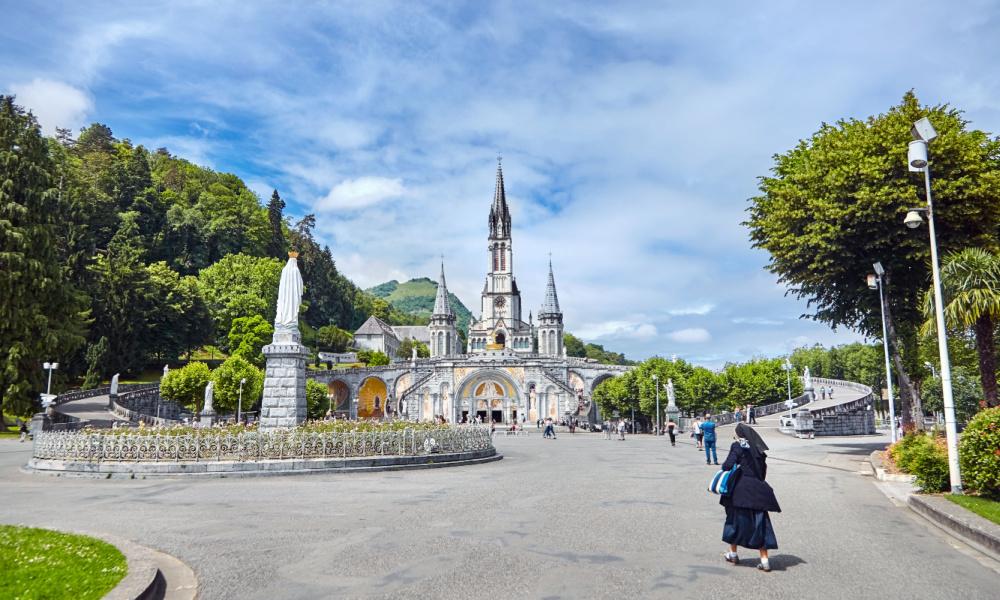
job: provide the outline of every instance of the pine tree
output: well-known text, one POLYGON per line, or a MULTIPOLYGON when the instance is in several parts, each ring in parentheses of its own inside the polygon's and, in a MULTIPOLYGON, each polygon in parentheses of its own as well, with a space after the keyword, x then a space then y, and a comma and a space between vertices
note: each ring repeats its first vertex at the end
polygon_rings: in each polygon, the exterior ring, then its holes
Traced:
POLYGON ((286 256, 286 243, 283 231, 283 210, 286 205, 275 188, 267 206, 269 223, 271 228, 271 236, 269 241, 268 256, 272 256, 277 258, 282 259, 286 256))
POLYGON ((46 360, 59 361, 73 352, 83 341, 85 305, 79 293, 67 280, 58 232, 64 208, 53 178, 54 167, 47 142, 42 136, 35 118, 14 103, 14 97, 0 95, 0 408, 9 413, 26 415, 35 407, 37 394, 44 390, 42 362, 46 360))

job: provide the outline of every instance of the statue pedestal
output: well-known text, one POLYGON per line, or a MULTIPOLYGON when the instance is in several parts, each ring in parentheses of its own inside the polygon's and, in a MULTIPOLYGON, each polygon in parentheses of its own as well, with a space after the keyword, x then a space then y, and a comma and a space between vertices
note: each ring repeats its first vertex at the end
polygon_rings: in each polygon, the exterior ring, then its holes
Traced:
POLYGON ((679 416, 679 408, 675 405, 669 405, 666 409, 667 422, 672 421, 679 424, 678 418, 679 416))
POLYGON ((296 336, 287 336, 276 333, 274 341, 263 348, 263 353, 266 358, 266 369, 259 427, 263 430, 294 427, 305 421, 307 413, 305 386, 306 378, 306 364, 309 354, 308 349, 300 344, 296 336))
POLYGON ((199 422, 201 427, 212 427, 216 420, 216 414, 214 410, 210 411, 202 411, 200 414, 200 418, 199 422))

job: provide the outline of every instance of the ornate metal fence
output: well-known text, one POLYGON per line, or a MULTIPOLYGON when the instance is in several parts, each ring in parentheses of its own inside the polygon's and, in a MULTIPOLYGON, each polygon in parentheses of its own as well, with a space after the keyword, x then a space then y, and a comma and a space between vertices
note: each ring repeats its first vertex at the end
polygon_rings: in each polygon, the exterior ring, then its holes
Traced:
POLYGON ((312 432, 296 430, 269 432, 249 431, 234 433, 208 430, 178 435, 161 434, 153 430, 133 433, 117 434, 84 431, 74 432, 44 432, 37 435, 34 442, 33 459, 93 462, 161 462, 252 461, 278 459, 345 458, 389 456, 415 456, 439 453, 456 453, 493 449, 492 439, 488 427, 463 427, 446 429, 358 432, 312 432))

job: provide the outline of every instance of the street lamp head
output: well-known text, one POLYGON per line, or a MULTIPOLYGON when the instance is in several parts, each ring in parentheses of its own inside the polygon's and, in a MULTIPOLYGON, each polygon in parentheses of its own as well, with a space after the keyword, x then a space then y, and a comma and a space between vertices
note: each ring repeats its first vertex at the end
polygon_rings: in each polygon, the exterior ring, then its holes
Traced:
POLYGON ((242 385, 244 385, 246 382, 247 381, 246 378, 241 378, 240 383, 242 385))
POLYGON ((928 118, 924 117, 915 122, 911 128, 911 134, 914 140, 920 140, 928 143, 932 141, 937 137, 937 133, 928 118))
POLYGON ((908 163, 910 171, 921 171, 927 167, 928 162, 927 143, 922 140, 915 140, 908 143, 908 163))
POLYGON ((868 288, 874 290, 878 288, 878 278, 876 274, 867 274, 866 279, 868 288))
POLYGON ((654 381, 658 380, 658 375, 654 373, 653 375, 652 373, 652 378, 654 381))
POLYGON ((872 264, 876 275, 880 277, 884 276, 885 272, 884 268, 883 267, 880 262, 876 262, 872 264))
POLYGON ((904 220, 904 224, 911 229, 915 229, 923 224, 923 220, 918 210, 910 210, 907 214, 904 220))

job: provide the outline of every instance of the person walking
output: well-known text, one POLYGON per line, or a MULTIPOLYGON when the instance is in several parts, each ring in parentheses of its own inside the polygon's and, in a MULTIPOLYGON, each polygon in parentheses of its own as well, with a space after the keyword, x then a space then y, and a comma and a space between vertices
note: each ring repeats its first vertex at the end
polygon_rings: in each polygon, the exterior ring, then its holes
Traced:
POLYGON ((738 475, 728 494, 721 496, 720 503, 725 509, 726 517, 721 540, 729 545, 729 551, 724 554, 725 560, 733 564, 739 564, 738 546, 759 551, 760 561, 757 567, 761 571, 770 572, 768 551, 779 548, 768 512, 781 512, 773 490, 766 480, 766 453, 768 447, 755 429, 741 423, 736 426, 736 439, 732 444, 728 455, 722 466, 722 470, 730 470, 739 465, 738 475))
POLYGON ((748 415, 750 424, 756 425, 756 410, 754 405, 748 405, 748 415))
POLYGON ((608 419, 603 423, 603 427, 605 434, 605 440, 612 440, 612 428, 611 423, 608 419))
POLYGON ((670 440, 671 446, 676 446, 676 431, 677 425, 671 418, 666 425, 666 429, 670 440))
POLYGON ((626 426, 624 420, 620 420, 618 424, 618 428, 619 438, 620 442, 625 440, 626 426))
POLYGON ((703 435, 703 442, 706 458, 706 464, 713 464, 718 465, 716 446, 716 424, 712 419, 711 415, 706 414, 705 419, 701 426, 703 435))
POLYGON ((696 450, 703 450, 703 432, 701 428, 702 422, 697 416, 693 424, 693 434, 696 440, 696 450))
POLYGON ((29 431, 27 424, 23 421, 21 421, 19 426, 20 440, 21 443, 25 442, 27 438, 29 431))

